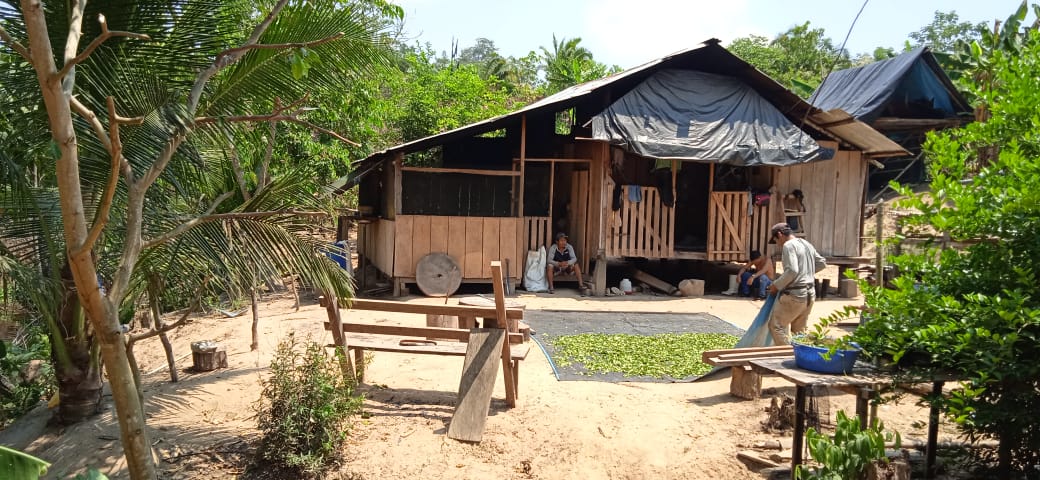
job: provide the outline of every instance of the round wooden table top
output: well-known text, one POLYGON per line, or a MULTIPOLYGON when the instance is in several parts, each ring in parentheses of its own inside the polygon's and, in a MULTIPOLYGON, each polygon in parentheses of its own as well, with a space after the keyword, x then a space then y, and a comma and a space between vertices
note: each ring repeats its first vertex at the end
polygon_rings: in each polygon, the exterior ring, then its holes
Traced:
POLYGON ((416 266, 416 282, 419 288, 425 295, 433 297, 447 297, 455 293, 461 284, 462 273, 458 265, 449 255, 442 253, 430 253, 421 258, 416 266))

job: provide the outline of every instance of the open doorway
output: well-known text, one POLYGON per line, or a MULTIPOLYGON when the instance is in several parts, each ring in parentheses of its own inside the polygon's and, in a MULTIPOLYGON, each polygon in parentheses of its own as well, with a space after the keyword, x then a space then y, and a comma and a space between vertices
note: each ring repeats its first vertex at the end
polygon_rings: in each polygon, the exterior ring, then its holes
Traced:
POLYGON ((675 233, 674 237, 676 250, 702 252, 706 251, 708 234, 708 209, 711 168, 710 164, 695 162, 683 162, 681 167, 676 176, 675 211, 675 233))

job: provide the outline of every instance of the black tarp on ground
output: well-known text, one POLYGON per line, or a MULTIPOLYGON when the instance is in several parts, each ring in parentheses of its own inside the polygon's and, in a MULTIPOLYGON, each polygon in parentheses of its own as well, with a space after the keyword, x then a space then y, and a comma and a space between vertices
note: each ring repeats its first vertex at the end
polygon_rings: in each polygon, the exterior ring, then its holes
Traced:
POLYGON ((652 75, 592 119, 593 138, 624 146, 629 151, 651 158, 689 160, 744 166, 766 165, 783 166, 829 158, 834 154, 823 148, 755 90, 735 78, 690 70, 663 70, 652 75))
POLYGON ((618 372, 606 373, 588 373, 580 363, 560 367, 552 359, 553 350, 552 339, 556 337, 589 333, 643 335, 647 336, 669 333, 722 333, 741 337, 745 331, 713 315, 706 313, 595 312, 579 311, 527 310, 524 320, 534 331, 533 338, 545 352, 559 380, 566 381, 643 382, 670 383, 680 381, 691 381, 701 376, 695 376, 684 379, 662 378, 643 376, 626 376, 618 372))
MULTIPOLYGON (((958 116, 960 108, 955 108, 953 98, 938 76, 943 73, 934 71, 925 60, 925 55, 931 55, 923 46, 895 57, 863 66, 834 72, 829 75, 810 99, 814 106, 823 110, 842 109, 859 120, 869 123, 877 119, 887 108, 908 109, 913 106, 917 116, 927 113, 927 118, 945 118, 958 116)), ((891 112, 895 116, 903 116, 895 112, 891 112)))

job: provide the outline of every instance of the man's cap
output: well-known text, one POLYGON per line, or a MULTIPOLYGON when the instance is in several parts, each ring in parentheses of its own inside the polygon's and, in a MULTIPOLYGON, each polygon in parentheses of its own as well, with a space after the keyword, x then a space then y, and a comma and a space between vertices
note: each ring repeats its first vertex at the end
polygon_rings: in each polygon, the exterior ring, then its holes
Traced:
POLYGON ((562 232, 558 232, 555 236, 555 240, 557 240, 557 241, 562 238, 569 238, 566 233, 562 232))
POLYGON ((768 243, 771 244, 776 244, 776 235, 778 232, 782 232, 786 235, 790 235, 792 231, 791 227, 786 223, 782 222, 776 224, 772 226, 770 236, 768 243))

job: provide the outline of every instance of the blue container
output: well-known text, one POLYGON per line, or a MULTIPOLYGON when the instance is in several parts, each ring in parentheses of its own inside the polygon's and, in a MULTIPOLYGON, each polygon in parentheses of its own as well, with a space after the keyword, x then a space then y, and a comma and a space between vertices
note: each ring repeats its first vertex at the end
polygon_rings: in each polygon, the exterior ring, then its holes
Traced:
POLYGON ((339 241, 331 245, 336 249, 331 249, 326 251, 326 255, 343 269, 347 269, 348 253, 348 244, 344 241, 339 241))
POLYGON ((823 357, 830 350, 828 348, 813 346, 793 342, 792 346, 797 367, 815 372, 835 374, 850 373, 859 355, 859 349, 837 350, 828 360, 823 357))

